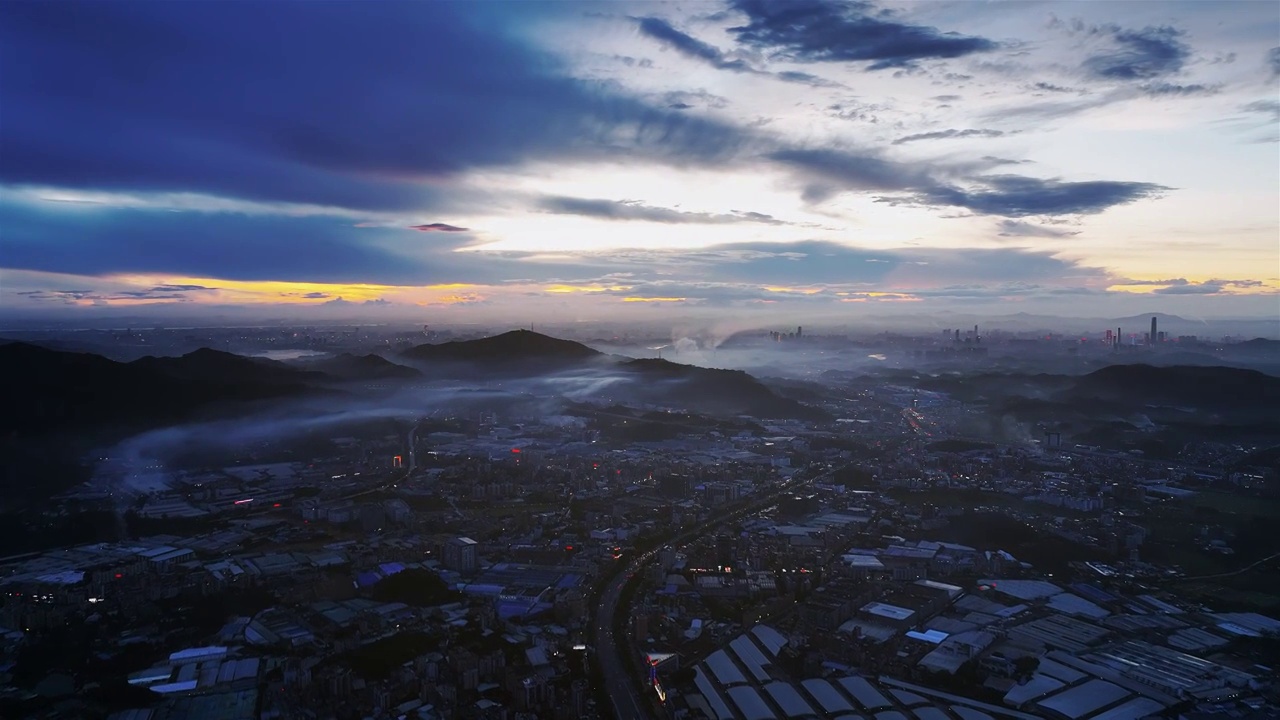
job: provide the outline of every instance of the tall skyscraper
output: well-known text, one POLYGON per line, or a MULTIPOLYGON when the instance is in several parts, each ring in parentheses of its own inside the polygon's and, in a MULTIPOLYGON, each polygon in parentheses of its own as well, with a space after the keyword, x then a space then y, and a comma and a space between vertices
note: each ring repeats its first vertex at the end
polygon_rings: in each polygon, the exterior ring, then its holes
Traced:
POLYGON ((802 326, 798 326, 797 329, 796 334, 796 338, 799 339, 802 337, 802 326))
POLYGON ((1158 342, 1157 321, 1157 317, 1153 316, 1151 319, 1151 323, 1149 340, 1150 344, 1154 345, 1158 342))

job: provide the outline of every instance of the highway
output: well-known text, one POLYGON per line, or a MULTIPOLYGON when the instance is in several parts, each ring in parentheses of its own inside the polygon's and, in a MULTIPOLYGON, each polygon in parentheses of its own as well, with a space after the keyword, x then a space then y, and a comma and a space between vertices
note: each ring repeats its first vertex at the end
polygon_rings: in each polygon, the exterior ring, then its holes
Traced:
POLYGON ((644 708, 637 689, 638 683, 628 674, 624 658, 625 648, 619 648, 613 632, 613 623, 622 591, 631 575, 641 570, 654 553, 650 551, 632 562, 625 571, 618 574, 603 591, 595 620, 596 650, 609 699, 614 709, 614 716, 620 720, 646 720, 651 716, 644 708))
MULTIPOLYGON (((627 639, 614 637, 614 621, 620 611, 619 604, 622 592, 632 576, 642 571, 659 550, 650 550, 636 558, 612 579, 602 593, 594 620, 596 654, 604 679, 605 686, 617 720, 647 720, 653 716, 647 711, 644 699, 640 696, 638 679, 628 673, 625 653, 632 652, 625 644, 627 639)), ((791 491, 798 485, 826 479, 848 465, 832 468, 816 476, 802 480, 795 476, 749 506, 738 509, 725 516, 712 519, 701 525, 683 531, 669 542, 667 546, 676 546, 719 526, 753 512, 759 511, 781 494, 791 491)))

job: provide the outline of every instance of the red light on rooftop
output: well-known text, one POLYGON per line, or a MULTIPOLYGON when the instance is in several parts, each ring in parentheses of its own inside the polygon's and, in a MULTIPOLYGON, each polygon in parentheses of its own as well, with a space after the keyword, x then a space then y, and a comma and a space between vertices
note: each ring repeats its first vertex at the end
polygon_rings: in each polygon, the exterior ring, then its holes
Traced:
POLYGON ((520 448, 512 448, 511 452, 514 454, 519 454, 522 452, 520 448))
POLYGON ((117 579, 119 579, 123 578, 123 574, 119 573, 117 573, 113 576, 117 579))
POLYGON ((281 503, 274 503, 273 506, 273 508, 279 508, 281 507, 281 503))
POLYGON ((566 545, 565 548, 566 551, 572 551, 574 548, 574 546, 570 545, 566 545))

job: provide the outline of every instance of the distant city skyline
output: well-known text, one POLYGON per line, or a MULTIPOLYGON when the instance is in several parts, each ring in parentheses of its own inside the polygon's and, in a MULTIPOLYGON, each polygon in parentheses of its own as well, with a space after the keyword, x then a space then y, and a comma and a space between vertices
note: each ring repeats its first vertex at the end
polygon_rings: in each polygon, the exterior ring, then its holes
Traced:
POLYGON ((725 317, 762 327, 856 323, 859 317, 940 312, 1115 318, 1160 312, 1196 318, 1280 318, 1280 5, 1254 2, 934 3, 734 2, 720 3, 56 3, 0 3, 0 65, 25 68, 0 79, 0 320, 76 322, 125 317, 180 323, 209 317, 525 323, 725 317))

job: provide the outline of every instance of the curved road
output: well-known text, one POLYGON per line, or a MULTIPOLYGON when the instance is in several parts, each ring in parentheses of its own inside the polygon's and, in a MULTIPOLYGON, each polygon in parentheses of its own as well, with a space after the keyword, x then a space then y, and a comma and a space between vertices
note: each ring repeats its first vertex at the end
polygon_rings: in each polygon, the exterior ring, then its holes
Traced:
MULTIPOLYGON (((627 672, 624 653, 630 651, 619 644, 619 638, 614 636, 614 620, 619 610, 619 603, 622 591, 634 574, 643 570, 658 550, 653 549, 634 559, 625 570, 615 575, 603 592, 594 620, 596 639, 596 652, 615 717, 619 720, 649 720, 652 716, 638 690, 639 682, 627 672)), ((668 546, 681 543, 696 535, 752 512, 757 511, 781 494, 794 490, 796 484, 808 484, 831 476, 849 465, 845 464, 804 480, 794 477, 748 506, 684 531, 669 541, 668 546)))

